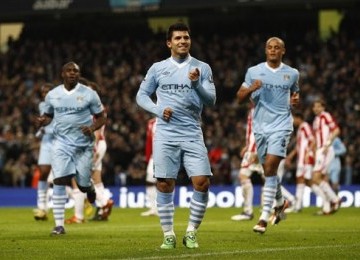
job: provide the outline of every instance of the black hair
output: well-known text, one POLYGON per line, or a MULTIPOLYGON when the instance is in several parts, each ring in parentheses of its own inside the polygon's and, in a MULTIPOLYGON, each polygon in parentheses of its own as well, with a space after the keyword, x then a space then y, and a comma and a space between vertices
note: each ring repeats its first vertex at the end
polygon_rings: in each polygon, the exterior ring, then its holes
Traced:
POLYGON ((79 71, 80 71, 80 66, 78 64, 73 61, 68 61, 70 62, 65 63, 62 68, 62 71, 64 71, 66 67, 70 66, 68 65, 73 65, 77 67, 78 67, 79 71))
POLYGON ((166 39, 170 41, 172 37, 174 31, 187 31, 189 34, 190 36, 190 31, 189 27, 185 24, 180 22, 173 24, 169 26, 166 36, 166 39))

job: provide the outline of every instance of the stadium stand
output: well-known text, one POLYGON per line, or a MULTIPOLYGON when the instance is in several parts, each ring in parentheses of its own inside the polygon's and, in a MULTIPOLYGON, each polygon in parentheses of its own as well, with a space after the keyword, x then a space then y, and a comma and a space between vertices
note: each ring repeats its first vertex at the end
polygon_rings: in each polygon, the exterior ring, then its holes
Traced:
MULTIPOLYGON (((83 76, 98 83, 101 87, 100 95, 108 112, 107 132, 108 152, 104 159, 104 185, 114 185, 119 172, 124 171, 128 174, 127 184, 132 185, 143 185, 145 181, 145 171, 144 146, 146 123, 151 116, 136 106, 135 95, 146 71, 154 60, 160 60, 168 55, 165 44, 165 35, 151 32, 144 18, 129 17, 131 23, 110 15, 105 15, 94 21, 90 19, 90 15, 79 18, 74 15, 63 19, 35 19, 26 23, 19 40, 8 39, 6 52, 0 54, 0 186, 30 186, 37 158, 38 142, 35 137, 34 116, 39 100, 40 86, 45 82, 61 83, 59 72, 63 62, 73 60, 81 66, 83 76), (19 164, 23 168, 19 173, 19 164)), ((244 142, 247 108, 236 103, 235 94, 243 80, 246 68, 261 61, 264 55, 262 44, 268 36, 277 35, 284 38, 287 45, 286 62, 299 69, 301 74, 302 106, 306 120, 312 122, 311 102, 318 97, 324 97, 341 128, 341 136, 349 151, 343 159, 343 183, 346 176, 350 176, 347 181, 356 184, 360 182, 360 34, 356 27, 359 23, 359 12, 350 12, 343 20, 338 32, 333 32, 329 39, 321 41, 313 14, 308 14, 311 19, 303 20, 304 26, 298 21, 288 22, 285 15, 274 19, 272 25, 267 24, 272 17, 263 10, 256 24, 246 23, 244 17, 237 19, 235 15, 228 17, 224 14, 213 19, 203 13, 201 18, 194 16, 190 23, 191 30, 196 31, 191 53, 210 64, 213 70, 218 99, 215 109, 205 109, 203 115, 205 140, 210 154, 216 154, 212 158, 214 184, 233 184, 232 173, 237 171, 240 164, 239 151, 244 142)))

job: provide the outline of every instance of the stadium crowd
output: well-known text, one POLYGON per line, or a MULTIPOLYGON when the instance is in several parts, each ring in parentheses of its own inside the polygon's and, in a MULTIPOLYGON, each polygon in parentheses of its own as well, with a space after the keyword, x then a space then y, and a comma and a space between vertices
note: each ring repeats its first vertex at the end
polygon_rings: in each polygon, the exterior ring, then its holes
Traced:
MULTIPOLYGON (((35 136, 34 118, 40 98, 40 86, 47 81, 60 85, 61 79, 58 73, 65 62, 72 60, 80 65, 82 76, 96 82, 101 86, 100 95, 108 113, 106 136, 108 148, 103 164, 103 182, 107 185, 144 185, 146 164, 144 152, 146 125, 151 116, 136 105, 135 96, 146 71, 154 60, 160 60, 168 56, 164 35, 152 33, 145 29, 127 34, 123 31, 115 37, 96 37, 92 32, 79 34, 70 30, 60 34, 56 31, 43 31, 40 35, 37 28, 25 28, 19 40, 9 39, 6 52, 0 53, 0 186, 30 186, 36 170, 39 142, 35 136)), ((342 159, 342 184, 360 184, 360 38, 343 30, 334 34, 326 41, 322 41, 314 29, 295 35, 278 35, 284 38, 287 44, 286 49, 285 62, 300 70, 301 108, 307 121, 312 122, 313 116, 310 105, 316 98, 323 97, 327 103, 327 108, 335 117, 341 129, 341 137, 346 145, 348 153, 342 159)), ((244 144, 247 113, 247 106, 238 104, 236 100, 236 92, 244 79, 244 73, 248 67, 262 61, 264 57, 263 46, 264 39, 271 35, 261 33, 203 34, 198 31, 192 39, 192 55, 209 63, 213 70, 218 100, 215 108, 205 108, 203 115, 203 129, 214 176, 212 182, 219 185, 236 184, 236 178, 240 165, 240 150, 244 144)))

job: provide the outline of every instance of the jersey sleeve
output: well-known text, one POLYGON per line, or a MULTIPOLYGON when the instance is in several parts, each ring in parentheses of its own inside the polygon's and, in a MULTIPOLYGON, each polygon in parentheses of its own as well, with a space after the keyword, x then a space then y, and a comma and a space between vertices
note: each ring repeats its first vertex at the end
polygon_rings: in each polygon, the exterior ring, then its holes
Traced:
POLYGON ((90 108, 91 114, 98 114, 102 112, 103 110, 103 106, 101 102, 100 98, 96 91, 91 90, 92 92, 92 96, 90 104, 90 108))
MULTIPOLYGON (((245 79, 242 85, 243 87, 248 88, 250 87, 252 83, 255 79, 253 79, 252 75, 252 71, 254 68, 250 69, 252 68, 248 69, 245 75, 245 79)), ((257 104, 259 99, 260 95, 261 88, 253 92, 252 92, 250 97, 254 104, 257 104)))
POLYGON ((50 115, 54 113, 54 109, 50 102, 50 93, 52 92, 49 92, 45 97, 45 99, 43 103, 42 108, 41 115, 46 114, 50 114, 50 115))
POLYGON ((242 84, 243 87, 248 88, 251 86, 251 79, 250 70, 248 69, 245 75, 245 79, 243 83, 242 84))
POLYGON ((156 90, 157 86, 156 77, 156 73, 155 64, 150 67, 150 68, 147 73, 140 86, 136 96, 136 101, 139 106, 158 117, 162 117, 162 112, 160 108, 155 104, 151 98, 151 96, 156 90))
POLYGON ((299 86, 299 71, 295 69, 294 68, 295 74, 294 73, 295 80, 294 78, 294 83, 291 87, 291 93, 298 92, 300 91, 299 86))
POLYGON ((211 67, 207 64, 203 66, 203 70, 201 74, 201 82, 197 81, 196 83, 195 90, 198 94, 200 98, 205 105, 214 105, 216 101, 216 91, 213 79, 211 67))
POLYGON ((344 144, 340 139, 340 138, 336 137, 338 138, 335 138, 332 145, 333 145, 335 154, 337 156, 341 156, 345 154, 347 150, 345 145, 344 144))

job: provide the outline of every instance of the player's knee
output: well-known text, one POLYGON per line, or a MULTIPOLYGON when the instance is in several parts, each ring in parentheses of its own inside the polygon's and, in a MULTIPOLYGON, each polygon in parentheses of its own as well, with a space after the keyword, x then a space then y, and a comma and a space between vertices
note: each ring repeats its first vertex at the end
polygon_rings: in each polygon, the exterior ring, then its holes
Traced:
POLYGON ((54 184, 64 186, 69 185, 70 187, 71 183, 71 180, 72 176, 66 176, 62 177, 56 178, 53 180, 54 184))
POLYGON ((77 185, 78 187, 81 192, 86 193, 92 190, 92 186, 84 187, 86 186, 80 186, 78 183, 77 185))
POLYGON ((166 192, 164 193, 172 192, 174 190, 175 186, 175 180, 162 178, 158 178, 156 184, 157 190, 159 190, 161 192, 166 192))
POLYGON ((49 174, 47 173, 40 173, 39 180, 42 181, 47 181, 48 177, 49 174))
POLYGON ((265 163, 263 169, 264 167, 264 175, 267 176, 276 176, 277 174, 279 165, 275 163, 271 162, 267 163, 265 163))
POLYGON ((210 184, 210 181, 208 177, 206 176, 198 176, 200 177, 192 178, 193 187, 196 191, 203 192, 207 192, 209 188, 210 184))
POLYGON ((250 179, 251 173, 251 171, 247 168, 243 168, 245 169, 241 169, 240 172, 239 177, 241 182, 250 179))
POLYGON ((240 184, 243 186, 245 186, 247 184, 251 184, 251 180, 248 176, 247 178, 243 178, 240 180, 240 184))
POLYGON ((49 166, 41 166, 39 167, 40 173, 39 180, 44 181, 46 181, 47 180, 51 170, 51 167, 49 166))

